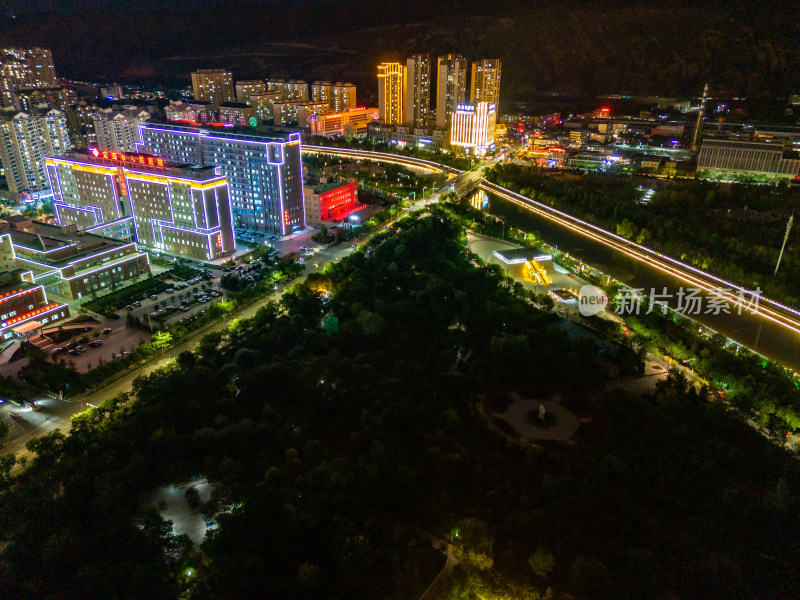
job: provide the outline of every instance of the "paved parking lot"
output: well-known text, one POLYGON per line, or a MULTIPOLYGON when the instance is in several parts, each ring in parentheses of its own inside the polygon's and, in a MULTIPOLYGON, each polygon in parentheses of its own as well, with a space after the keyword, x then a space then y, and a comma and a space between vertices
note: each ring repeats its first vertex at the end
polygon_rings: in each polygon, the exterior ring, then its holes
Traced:
POLYGON ((141 306, 134 305, 133 310, 128 310, 124 307, 117 312, 124 321, 130 313, 146 324, 162 321, 168 325, 172 325, 184 318, 195 315, 208 308, 211 303, 224 299, 228 294, 219 287, 219 279, 224 273, 219 269, 210 269, 207 271, 215 276, 211 279, 191 284, 182 289, 175 289, 178 285, 185 283, 180 280, 167 280, 172 286, 173 292, 163 292, 154 299, 150 297, 140 302, 141 306), (208 302, 198 302, 194 300, 194 294, 203 292, 207 292, 210 298, 208 302), (174 310, 166 312, 162 318, 151 316, 157 310, 164 310, 169 306, 173 306, 174 310), (180 305, 190 301, 187 312, 179 309, 180 305), (212 291, 219 295, 213 297, 212 291))
MULTIPOLYGON (((146 332, 125 326, 123 320, 122 325, 112 329, 110 333, 103 334, 98 338, 103 344, 95 348, 86 343, 80 344, 86 351, 76 356, 63 352, 57 355, 54 360, 63 361, 80 372, 86 372, 100 363, 111 361, 124 352, 130 353, 141 344, 149 341, 150 337, 146 332)), ((52 342, 47 338, 38 338, 30 340, 36 345, 50 354, 54 348, 63 348, 67 341, 57 344, 52 342)), ((105 323, 101 323, 98 327, 106 327, 105 323)), ((93 336, 89 335, 89 341, 94 340, 93 336)))

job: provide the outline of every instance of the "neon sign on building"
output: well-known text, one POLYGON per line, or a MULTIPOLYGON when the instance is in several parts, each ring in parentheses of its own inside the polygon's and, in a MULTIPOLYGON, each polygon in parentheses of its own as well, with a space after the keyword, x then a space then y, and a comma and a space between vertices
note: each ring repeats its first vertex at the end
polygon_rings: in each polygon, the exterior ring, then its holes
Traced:
POLYGON ((146 154, 126 153, 121 153, 109 151, 101 151, 95 147, 90 149, 90 153, 96 158, 100 158, 104 160, 109 160, 147 166, 166 168, 165 162, 163 158, 146 154))

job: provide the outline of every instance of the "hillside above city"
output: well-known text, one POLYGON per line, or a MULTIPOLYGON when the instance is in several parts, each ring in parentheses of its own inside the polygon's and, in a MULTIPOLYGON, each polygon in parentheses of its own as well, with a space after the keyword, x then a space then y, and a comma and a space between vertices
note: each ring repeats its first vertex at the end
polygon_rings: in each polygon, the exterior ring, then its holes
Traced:
POLYGON ((671 11, 660 4, 638 3, 624 8, 576 2, 516 3, 500 8, 495 4, 432 7, 418 3, 345 3, 335 6, 300 5, 270 6, 235 3, 146 12, 73 11, 45 14, 24 13, 0 21, 0 39, 7 43, 34 43, 52 47, 58 73, 87 79, 169 83, 187 81, 192 69, 224 66, 240 77, 270 76, 353 81, 365 102, 376 95, 375 66, 383 60, 397 60, 416 52, 464 52, 476 56, 493 56, 503 59, 503 98, 507 101, 523 99, 542 92, 588 95, 611 93, 675 95, 699 95, 705 82, 710 82, 717 95, 785 96, 798 90, 797 24, 792 12, 780 5, 747 16, 739 2, 722 6, 675 3, 671 11), (136 34, 147 30, 147 38, 136 34))

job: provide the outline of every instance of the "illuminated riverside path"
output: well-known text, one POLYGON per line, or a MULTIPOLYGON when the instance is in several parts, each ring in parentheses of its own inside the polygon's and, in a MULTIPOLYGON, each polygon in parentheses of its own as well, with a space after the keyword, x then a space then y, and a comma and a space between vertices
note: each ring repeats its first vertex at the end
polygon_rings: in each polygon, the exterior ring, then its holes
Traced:
MULTIPOLYGON (((524 230, 539 232, 542 239, 633 288, 640 288, 649 296, 651 289, 660 294, 665 287, 669 297, 663 298, 670 307, 678 308, 678 290, 701 289, 702 313, 688 315, 701 324, 735 341, 800 372, 800 311, 766 298, 759 298, 756 314, 744 309, 738 314, 737 302, 747 305, 753 303, 752 292, 733 283, 629 241, 615 234, 489 182, 481 181, 480 187, 490 194, 489 212, 524 230), (714 294, 728 301, 730 314, 723 312, 714 314, 708 298, 714 294), (524 212, 508 210, 512 206, 523 208, 524 212)), ((463 182, 480 180, 480 168, 467 173, 430 161, 392 154, 350 149, 304 146, 303 153, 324 154, 398 164, 456 175, 456 191, 465 186, 463 182)), ((641 313, 648 309, 643 301, 641 313)))

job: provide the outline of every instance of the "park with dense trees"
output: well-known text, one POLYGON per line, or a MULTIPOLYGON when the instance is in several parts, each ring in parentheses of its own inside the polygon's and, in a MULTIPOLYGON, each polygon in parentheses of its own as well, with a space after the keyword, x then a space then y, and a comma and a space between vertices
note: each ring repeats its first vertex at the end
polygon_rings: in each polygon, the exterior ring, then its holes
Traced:
MULTIPOLYGON (((678 375, 666 379, 651 396, 638 397, 614 388, 600 362, 600 341, 589 331, 566 335, 561 320, 466 249, 463 224, 444 206, 394 222, 347 259, 312 275, 250 318, 205 336, 196 351, 181 353, 172 364, 136 381, 133 390, 74 417, 71 432, 54 432, 28 444, 37 457, 14 476, 0 460, 0 533, 10 542, 0 556, 0 586, 4 597, 34 599, 353 599, 418 599, 445 563, 431 547, 430 535, 453 544, 459 563, 441 593, 447 599, 794 598, 798 589, 800 468, 793 457, 678 375), (558 393, 591 407, 596 417, 580 428, 573 443, 530 447, 513 443, 489 430, 480 409, 486 396, 510 393, 558 393), (173 533, 157 512, 142 507, 141 498, 156 486, 187 480, 198 472, 216 484, 205 510, 216 515, 220 530, 198 547, 173 533), (321 324, 327 315, 339 318, 339 332, 328 335, 321 324)), ((630 362, 633 351, 623 343, 607 344, 603 359, 630 362)))

